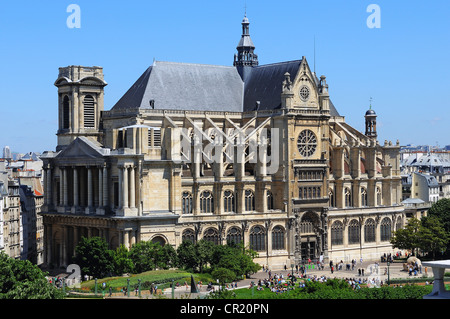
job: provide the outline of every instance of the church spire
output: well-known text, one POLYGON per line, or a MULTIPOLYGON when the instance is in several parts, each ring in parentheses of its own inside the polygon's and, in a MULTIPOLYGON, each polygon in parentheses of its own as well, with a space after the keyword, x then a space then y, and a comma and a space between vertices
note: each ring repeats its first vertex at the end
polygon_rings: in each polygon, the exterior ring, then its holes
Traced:
POLYGON ((233 66, 258 66, 258 56, 254 52, 255 47, 250 37, 249 30, 249 21, 245 13, 244 18, 242 22, 242 35, 239 43, 237 47, 238 52, 234 57, 234 61, 233 66))

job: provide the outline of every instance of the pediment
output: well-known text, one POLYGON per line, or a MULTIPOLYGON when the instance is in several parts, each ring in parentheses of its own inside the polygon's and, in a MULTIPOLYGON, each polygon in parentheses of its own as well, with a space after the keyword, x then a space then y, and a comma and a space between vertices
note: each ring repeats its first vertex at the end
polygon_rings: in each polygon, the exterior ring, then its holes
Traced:
POLYGON ((57 155, 56 158, 74 158, 97 159, 102 159, 104 156, 109 154, 109 149, 102 148, 101 145, 94 141, 92 141, 85 137, 79 137, 76 139, 57 155))
POLYGON ((293 102, 294 106, 298 107, 313 108, 318 108, 318 95, 316 79, 315 74, 311 70, 307 62, 305 57, 303 57, 302 62, 299 69, 293 82, 293 86, 294 98, 293 102))

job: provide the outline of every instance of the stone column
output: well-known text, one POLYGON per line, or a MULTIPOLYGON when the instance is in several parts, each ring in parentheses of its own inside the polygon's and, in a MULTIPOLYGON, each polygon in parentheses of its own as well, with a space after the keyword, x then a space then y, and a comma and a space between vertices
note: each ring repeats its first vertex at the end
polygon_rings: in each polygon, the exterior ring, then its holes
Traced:
POLYGON ((117 167, 118 169, 118 190, 118 204, 120 210, 123 206, 123 167, 117 167))
POLYGON ((78 170, 76 166, 74 166, 73 169, 73 189, 74 205, 75 207, 79 206, 79 202, 78 185, 79 184, 78 179, 78 170))
POLYGON ((63 168, 61 167, 59 168, 60 172, 60 176, 59 193, 59 205, 62 206, 64 205, 64 187, 64 179, 63 168))
POLYGON ((130 168, 130 189, 130 208, 135 208, 135 167, 132 165, 130 168))
POLYGON ((47 172, 46 177, 45 175, 46 181, 46 188, 44 192, 46 193, 46 197, 45 195, 47 205, 51 205, 52 203, 52 169, 50 165, 48 165, 47 172))
POLYGON ((63 168, 63 204, 64 206, 68 206, 68 186, 67 181, 68 183, 67 174, 67 168, 63 168))
POLYGON ((92 168, 90 167, 88 167, 88 178, 87 182, 88 198, 88 206, 90 209, 93 205, 93 187, 92 172, 92 168))
POLYGON ((128 167, 126 166, 124 166, 123 171, 123 206, 124 208, 128 208, 129 202, 129 193, 128 191, 129 187, 128 180, 128 167))
POLYGON ((129 237, 129 230, 124 230, 123 233, 123 242, 126 248, 128 249, 130 248, 129 237))
POLYGON ((103 202, 102 200, 103 206, 108 206, 108 178, 107 169, 106 165, 104 166, 103 167, 103 176, 102 174, 103 180, 103 202))
POLYGON ((103 181, 102 170, 100 166, 98 169, 98 207, 103 207, 103 181))

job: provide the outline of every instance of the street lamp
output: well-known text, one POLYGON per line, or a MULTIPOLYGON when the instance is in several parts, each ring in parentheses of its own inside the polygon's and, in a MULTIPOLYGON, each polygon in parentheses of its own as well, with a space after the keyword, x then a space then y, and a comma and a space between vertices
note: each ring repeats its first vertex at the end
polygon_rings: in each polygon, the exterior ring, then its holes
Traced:
POLYGON ((388 272, 388 281, 387 279, 388 282, 388 286, 390 283, 390 270, 389 269, 390 263, 388 260, 387 264, 388 272))

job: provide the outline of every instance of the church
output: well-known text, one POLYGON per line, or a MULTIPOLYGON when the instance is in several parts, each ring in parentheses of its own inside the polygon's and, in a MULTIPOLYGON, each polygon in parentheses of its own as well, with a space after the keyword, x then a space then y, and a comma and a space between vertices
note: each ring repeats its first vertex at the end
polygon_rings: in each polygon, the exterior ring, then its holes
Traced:
POLYGON ((242 34, 231 66, 209 65, 154 61, 110 110, 104 110, 104 91, 106 84, 101 67, 73 66, 61 67, 55 83, 58 93, 58 124, 56 150, 43 153, 45 202, 41 213, 44 221, 45 263, 51 267, 67 267, 81 237, 99 236, 105 239, 112 250, 123 244, 127 248, 140 241, 153 241, 176 248, 184 241, 208 240, 220 245, 232 241, 243 244, 257 252, 256 262, 274 269, 299 265, 309 259, 325 261, 377 260, 385 253, 393 253, 389 240, 392 232, 405 225, 404 209, 401 204, 400 145, 389 141, 380 144, 377 139, 376 114, 371 108, 364 114, 365 132, 360 132, 347 123, 332 102, 325 76, 316 77, 304 56, 299 60, 260 65, 249 31, 249 19, 245 16, 242 22, 242 34))

